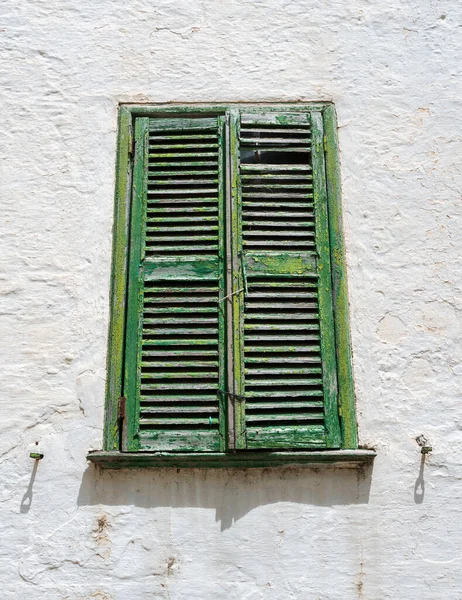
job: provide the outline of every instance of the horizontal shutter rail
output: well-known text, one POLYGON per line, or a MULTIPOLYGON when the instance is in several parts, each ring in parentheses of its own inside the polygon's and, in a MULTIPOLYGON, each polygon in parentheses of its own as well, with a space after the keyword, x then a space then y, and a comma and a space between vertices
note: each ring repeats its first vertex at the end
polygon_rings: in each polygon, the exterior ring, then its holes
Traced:
MULTIPOLYGON (((259 126, 255 126, 243 123, 244 126, 243 131, 246 133, 259 133, 262 131, 268 134, 287 134, 287 127, 275 127, 270 124, 260 122, 259 126)), ((297 128, 291 125, 290 133, 299 134, 305 134, 311 132, 310 126, 308 125, 303 128, 297 128)))
POLYGON ((310 121, 308 113, 296 113, 284 112, 273 112, 264 114, 258 113, 245 113, 241 114, 241 128, 247 125, 253 125, 255 124, 259 126, 272 125, 277 125, 277 128, 282 129, 286 127, 297 126, 301 129, 310 128, 310 121))
POLYGON ((149 121, 149 135, 152 136, 159 132, 168 131, 172 136, 174 132, 184 132, 189 135, 192 130, 211 130, 216 132, 218 126, 218 122, 217 118, 202 118, 198 119, 192 118, 181 118, 176 117, 172 118, 151 118, 149 121))

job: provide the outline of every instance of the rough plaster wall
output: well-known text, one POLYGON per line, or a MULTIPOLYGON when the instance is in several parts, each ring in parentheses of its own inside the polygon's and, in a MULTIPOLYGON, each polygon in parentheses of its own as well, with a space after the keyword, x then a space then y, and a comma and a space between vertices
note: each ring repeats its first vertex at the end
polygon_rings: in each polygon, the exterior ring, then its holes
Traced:
POLYGON ((354 600, 458 600, 462 599, 461 411, 461 255, 462 237, 460 166, 461 5, 459 0, 322 1, 242 0, 117 0, 100 3, 88 0, 3 0, 0 11, 1 177, 0 329, 1 395, 1 597, 34 600, 150 600, 354 600), (339 117, 356 388, 361 442, 379 449, 373 472, 287 470, 218 472, 174 471, 95 474, 84 462, 87 449, 101 447, 113 201, 117 103, 121 101, 269 101, 334 99, 339 117), (426 433, 435 450, 424 466, 413 438, 426 433), (35 471, 28 455, 36 443, 45 456, 35 471))

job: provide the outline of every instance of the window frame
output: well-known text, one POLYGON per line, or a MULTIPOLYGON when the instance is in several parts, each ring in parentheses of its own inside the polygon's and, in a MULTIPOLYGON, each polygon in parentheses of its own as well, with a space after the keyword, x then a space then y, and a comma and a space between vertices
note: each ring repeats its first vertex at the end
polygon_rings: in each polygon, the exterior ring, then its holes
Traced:
MULTIPOLYGON (((134 122, 137 117, 160 116, 214 116, 224 114, 229 108, 244 108, 253 112, 280 112, 286 110, 293 112, 321 111, 324 130, 324 148, 327 188, 328 224, 330 244, 335 341, 337 361, 338 395, 338 407, 342 440, 340 450, 307 451, 291 453, 301 455, 332 455, 338 459, 343 451, 358 451, 358 445, 349 320, 348 297, 342 219, 340 171, 335 106, 329 102, 314 102, 310 103, 246 104, 237 103, 217 104, 191 104, 187 105, 163 104, 131 105, 123 104, 119 106, 112 262, 110 300, 110 318, 108 342, 104 437, 102 454, 121 454, 121 427, 123 404, 119 401, 123 393, 123 362, 125 337, 130 215, 134 145, 134 122)), ((283 451, 264 453, 275 457, 284 453, 283 451)), ((95 453, 88 458, 98 462, 95 453)), ((371 459, 366 450, 367 460, 371 459)), ((201 460, 199 453, 197 460, 201 460)))

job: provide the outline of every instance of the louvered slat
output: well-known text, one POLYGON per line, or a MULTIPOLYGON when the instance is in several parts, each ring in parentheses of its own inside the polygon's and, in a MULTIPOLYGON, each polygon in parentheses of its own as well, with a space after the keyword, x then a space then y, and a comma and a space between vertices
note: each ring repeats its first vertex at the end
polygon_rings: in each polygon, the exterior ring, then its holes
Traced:
POLYGON ((275 251, 279 250, 286 251, 295 245, 298 250, 311 250, 315 247, 314 236, 314 215, 311 209, 313 193, 312 176, 309 154, 311 145, 311 129, 309 123, 296 115, 295 122, 277 128, 263 121, 256 123, 254 119, 242 119, 240 130, 241 164, 242 219, 242 237, 244 250, 250 251, 254 249, 275 251), (297 160, 300 164, 292 164, 292 152, 297 152, 297 160), (293 208, 304 209, 303 213, 293 208))
POLYGON ((176 256, 195 256, 218 257, 219 195, 219 151, 220 143, 217 119, 151 119, 149 137, 147 199, 148 205, 147 218, 146 257, 176 256), (203 211, 207 213, 206 219, 202 215, 203 211))
POLYGON ((246 410, 246 424, 249 434, 257 427, 266 427, 275 425, 301 428, 305 426, 324 425, 324 417, 318 399, 323 396, 322 361, 319 343, 319 334, 311 335, 319 330, 319 317, 316 288, 317 276, 305 277, 282 277, 276 278, 248 277, 248 294, 245 300, 244 329, 245 382, 246 410), (293 298, 295 294, 302 304, 294 307, 293 298))

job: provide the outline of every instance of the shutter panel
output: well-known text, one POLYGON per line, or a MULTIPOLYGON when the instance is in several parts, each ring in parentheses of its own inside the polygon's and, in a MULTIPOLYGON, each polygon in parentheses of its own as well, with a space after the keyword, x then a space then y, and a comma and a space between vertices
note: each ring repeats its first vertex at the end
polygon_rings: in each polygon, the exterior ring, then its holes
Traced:
POLYGON ((223 192, 222 175, 224 118, 170 119, 137 118, 135 122, 135 150, 130 253, 128 315, 126 338, 125 392, 129 411, 127 437, 124 449, 147 451, 224 451, 225 427, 222 399, 217 390, 223 389, 224 358, 223 319, 220 300, 223 296, 223 192))
POLYGON ((244 288, 235 301, 235 328, 239 332, 235 353, 237 404, 237 448, 329 448, 340 447, 328 231, 321 113, 304 113, 242 114, 241 119, 235 112, 232 126, 236 148, 234 159, 235 184, 234 197, 238 207, 234 228, 237 233, 234 251, 240 256, 240 270, 234 282, 234 291, 244 288))

